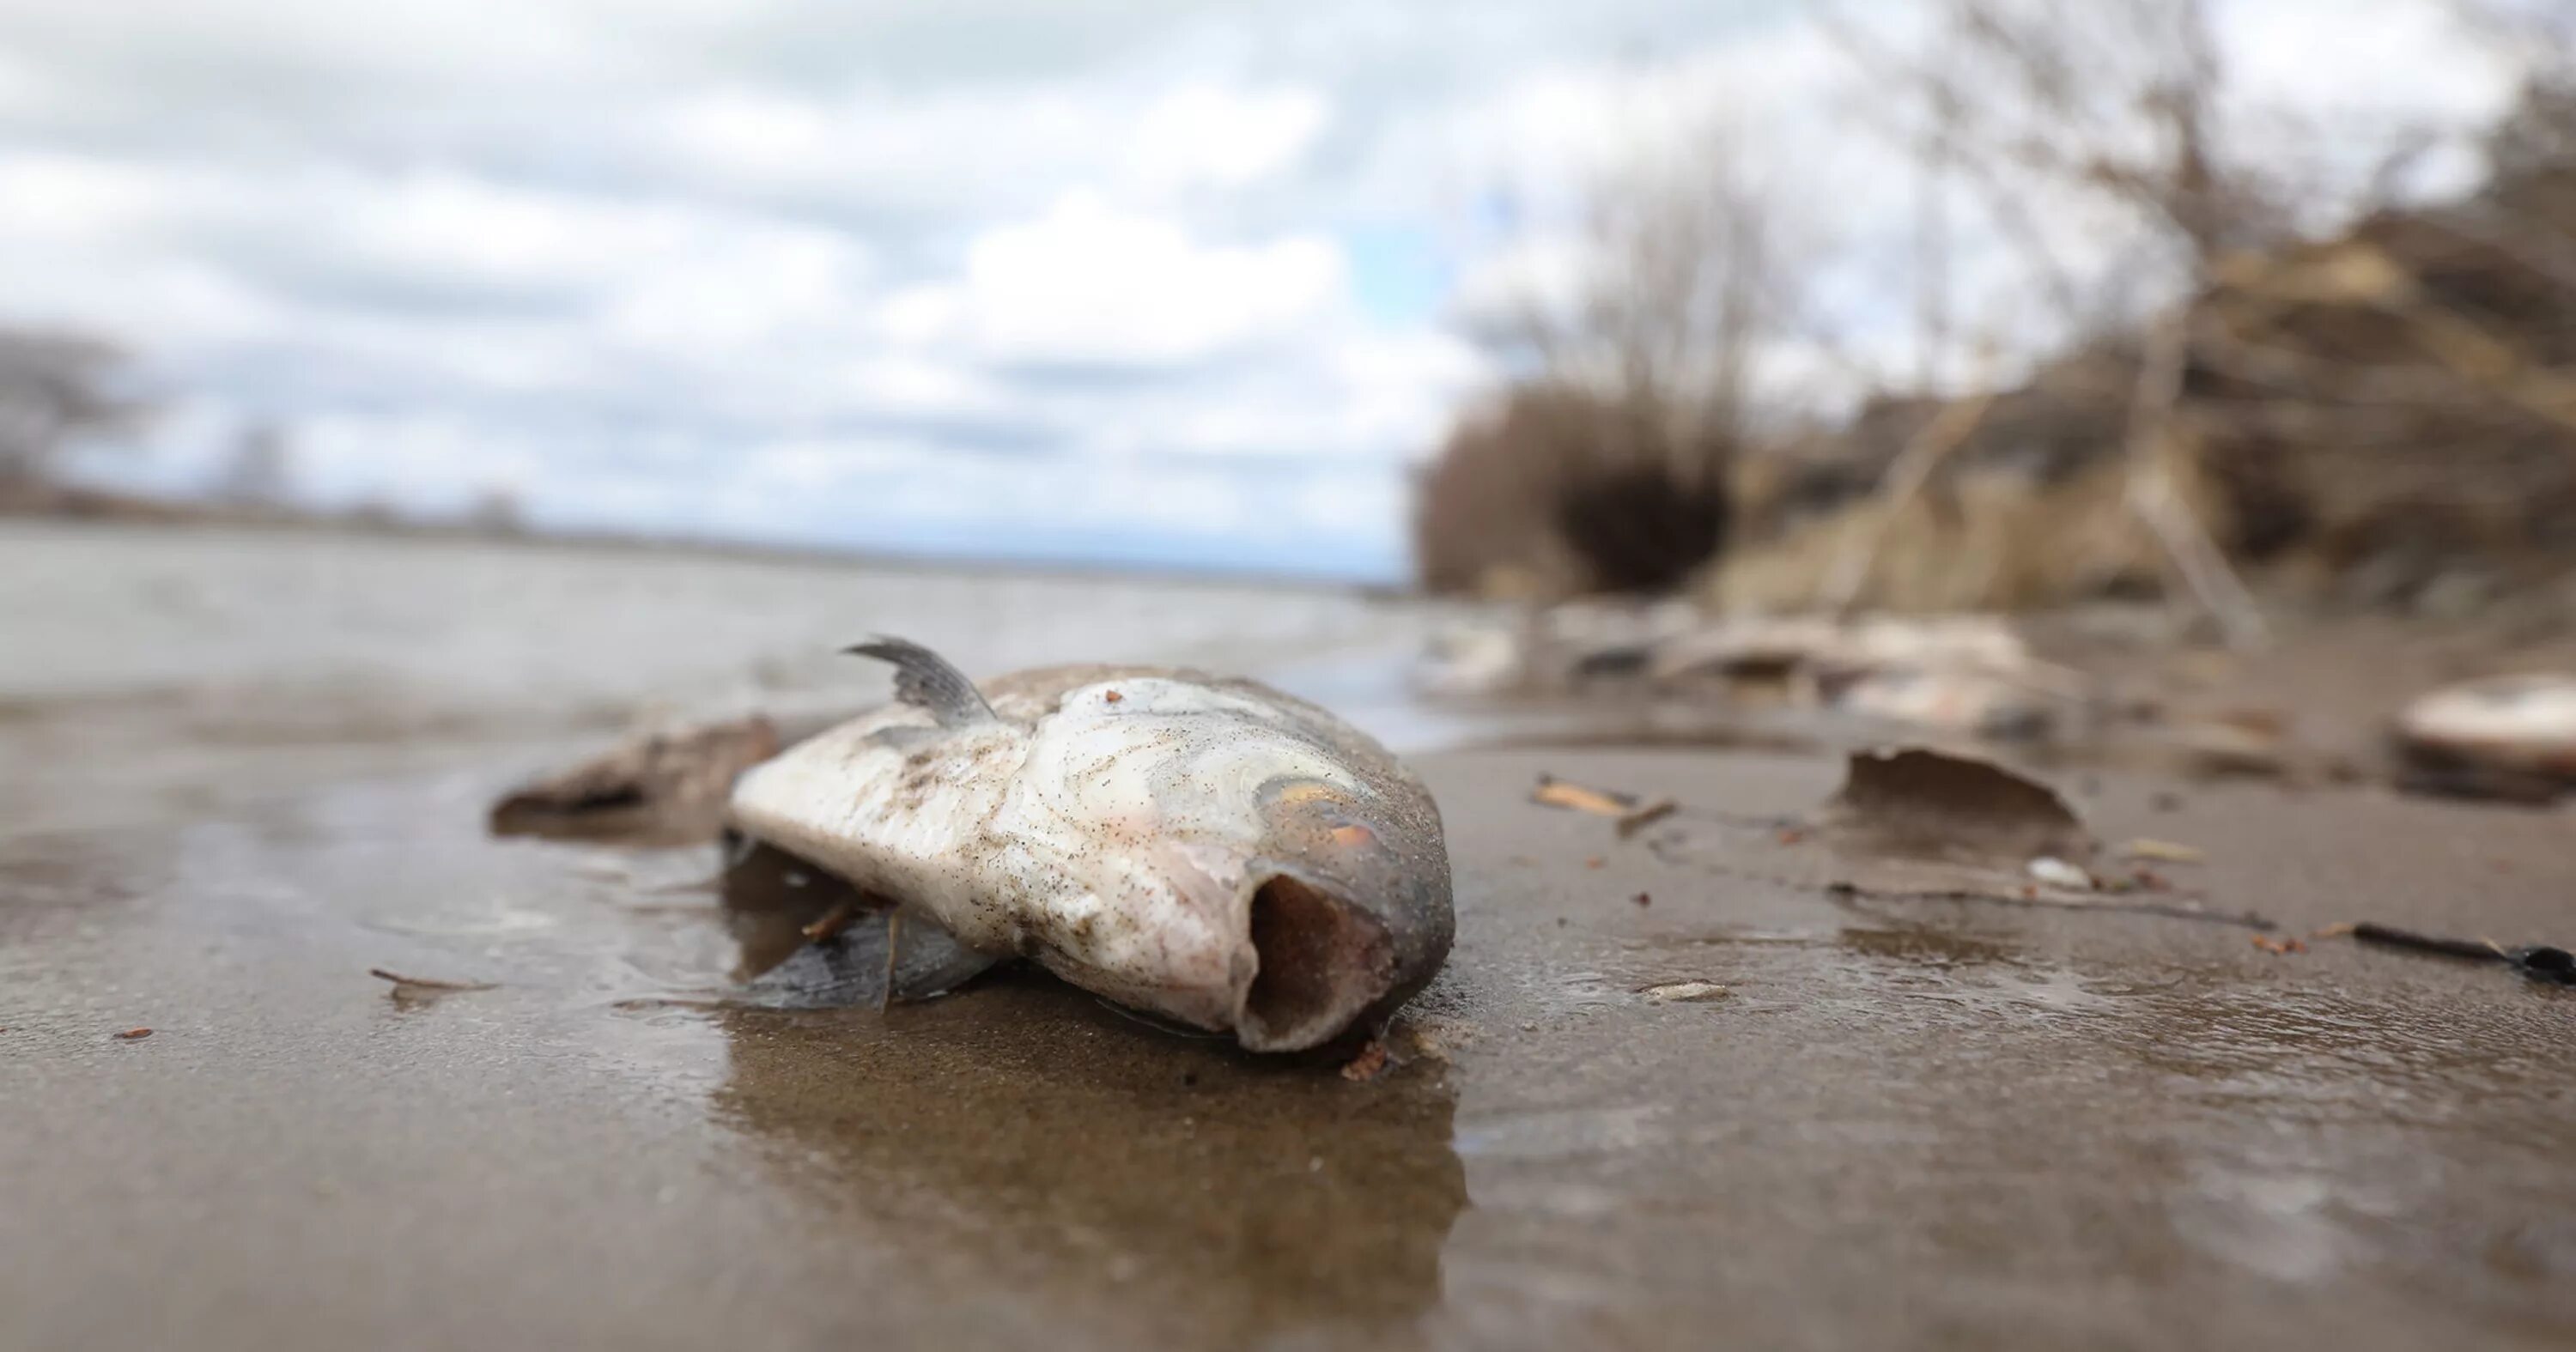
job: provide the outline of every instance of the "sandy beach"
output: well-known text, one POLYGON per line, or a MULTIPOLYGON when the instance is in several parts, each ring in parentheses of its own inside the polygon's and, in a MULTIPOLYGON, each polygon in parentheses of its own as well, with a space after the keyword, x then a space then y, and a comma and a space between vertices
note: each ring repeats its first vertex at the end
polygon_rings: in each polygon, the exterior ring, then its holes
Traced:
MULTIPOLYGON (((2564 1346, 2576 1299, 2576 1000, 2503 971, 2316 939, 2275 954, 2223 920, 1833 893, 1620 838, 1609 821, 1527 801, 1542 773, 1677 801, 1674 823, 1801 813, 1835 788, 1836 757, 1720 749, 1423 749, 1457 870, 1458 944, 1449 968, 1388 1033, 1393 1065, 1365 1082, 1146 1027, 1064 985, 1021 974, 893 1012, 760 1010, 730 997, 738 946, 698 850, 647 852, 487 838, 490 797, 653 707, 698 708, 768 696, 837 698, 831 666, 794 659, 926 587, 822 566, 660 561, 605 611, 564 602, 623 572, 593 559, 423 556, 385 547, 43 531, 0 538, 12 591, 32 596, 46 566, 160 596, 198 628, 155 643, 156 623, 10 627, 0 757, 0 1347, 65 1348, 1121 1346, 2564 1346), (281 640, 294 618, 357 605, 388 625, 366 650, 281 640), (526 679, 440 692, 466 632, 526 679), (397 992, 370 968, 490 988, 397 992)), ((2207 858, 2167 869, 2218 910, 2259 910, 2287 937, 2358 919, 2562 946, 2576 933, 2570 816, 2324 788, 2051 772, 2100 837, 2181 841, 2207 858)), ((989 668, 1113 636, 1127 655, 1286 673, 1426 748, 1444 725, 1406 713, 1385 665, 1420 634, 1420 613, 1336 593, 1286 593, 1266 619, 1236 591, 991 579, 929 583, 923 611, 988 616, 964 660, 989 668), (1087 586, 1139 618, 1117 631, 1067 603, 1087 586)))

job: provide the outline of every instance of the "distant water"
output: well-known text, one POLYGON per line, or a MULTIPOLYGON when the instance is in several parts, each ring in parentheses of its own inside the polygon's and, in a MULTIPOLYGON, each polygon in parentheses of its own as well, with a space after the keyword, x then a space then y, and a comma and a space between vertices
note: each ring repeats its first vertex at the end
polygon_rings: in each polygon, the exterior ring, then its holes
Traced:
POLYGON ((825 709, 874 698, 885 689, 883 674, 835 651, 869 633, 896 633, 931 645, 976 674, 1060 661, 1137 659, 1267 676, 1337 707, 1399 744, 1436 737, 1436 720, 1407 697, 1401 674, 1437 612, 1431 604, 1324 587, 925 568, 618 548, 309 532, 0 522, 0 704, 20 719, 147 718, 155 711, 186 710, 188 725, 240 738, 383 739, 557 728, 567 731, 742 708, 825 709))

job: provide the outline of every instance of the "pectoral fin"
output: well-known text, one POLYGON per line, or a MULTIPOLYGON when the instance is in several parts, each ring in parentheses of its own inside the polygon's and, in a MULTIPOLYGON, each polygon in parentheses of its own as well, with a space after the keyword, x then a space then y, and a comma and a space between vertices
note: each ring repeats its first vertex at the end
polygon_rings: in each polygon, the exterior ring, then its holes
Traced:
POLYGON ((923 1000, 955 989, 999 960, 963 945, 927 915, 899 908, 890 898, 862 891, 785 852, 747 837, 730 840, 719 886, 730 929, 741 945, 740 994, 750 1004, 775 1008, 831 1008, 923 1000))
POLYGON ((888 909, 865 915, 833 937, 806 945, 747 983, 744 994, 750 1002, 774 1008, 811 1009, 871 1006, 926 1000, 952 991, 1001 960, 963 945, 924 915, 888 909))

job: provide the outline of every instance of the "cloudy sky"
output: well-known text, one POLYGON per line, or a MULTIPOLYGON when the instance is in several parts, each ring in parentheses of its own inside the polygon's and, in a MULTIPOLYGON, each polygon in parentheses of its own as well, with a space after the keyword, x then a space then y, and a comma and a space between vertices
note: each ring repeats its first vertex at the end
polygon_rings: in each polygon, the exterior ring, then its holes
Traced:
MULTIPOLYGON (((1605 162, 1722 102, 1839 245, 1900 229, 1904 198, 1882 155, 1848 127, 1849 77, 1791 0, 1419 1, 914 0, 461 0, 359 6, 327 0, 0 0, 0 323, 78 325, 130 344, 173 406, 145 446, 92 468, 152 487, 202 483, 248 423, 290 428, 300 492, 319 503, 379 500, 436 512, 506 489, 540 522, 846 546, 1394 576, 1404 569, 1404 468, 1494 371, 1452 321, 1550 254, 1530 204, 1561 200, 1605 162)), ((2499 98, 2496 70, 2441 27, 2431 0, 2242 0, 2227 10, 2230 53, 2254 87, 2316 109, 2392 105, 2468 121, 2499 98)), ((1852 7, 1901 26, 1905 6, 1852 7)))

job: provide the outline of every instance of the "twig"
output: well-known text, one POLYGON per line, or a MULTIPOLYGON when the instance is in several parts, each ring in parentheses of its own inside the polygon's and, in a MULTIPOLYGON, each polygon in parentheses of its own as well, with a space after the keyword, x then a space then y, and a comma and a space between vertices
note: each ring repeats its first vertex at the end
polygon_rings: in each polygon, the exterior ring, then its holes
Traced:
POLYGON ((1679 810, 1679 802, 1670 798, 1663 798, 1642 804, 1618 818, 1615 825, 1617 836, 1623 840, 1629 839, 1646 827, 1664 819, 1679 810))
POLYGON ((2267 631, 2255 600, 2173 486, 2172 443, 2189 344, 2190 303, 2186 302, 2158 321, 2150 330, 2148 349, 2141 368, 2127 436, 2128 505, 2153 532, 2196 599, 2218 621, 2229 645, 2241 648, 2260 642, 2267 631))
POLYGON ((1990 386, 1969 398, 1948 402, 1913 435, 1885 471, 1881 481, 1879 519, 1865 537, 1842 550, 1833 561, 1820 595, 1821 609, 1837 617, 1846 616, 1856 602, 1888 537, 1905 509, 1944 459, 1966 442, 1984 418, 1996 395, 1990 386))
POLYGON ((2469 940, 2432 936, 2369 922, 2350 925, 2350 936, 2365 943, 2473 961, 2503 963, 2529 979, 2546 984, 2576 985, 2576 956, 2564 949, 2543 945, 2530 945, 2508 948, 2485 939, 2469 940))
POLYGON ((846 929, 854 917, 855 911, 851 903, 845 900, 837 903, 822 916, 813 922, 802 927, 800 932, 810 941, 819 943, 835 937, 846 929))
POLYGON ((1970 890, 1894 891, 1865 888, 1846 882, 1827 885, 1827 892, 1847 896, 1864 896, 1882 900, 1921 900, 1989 903, 2017 907, 2058 909, 2087 912, 2117 912, 2210 922, 2268 931, 2278 927, 2274 921, 2258 913, 2213 911, 2187 903, 2060 898, 2041 895, 2017 896, 1970 890))

